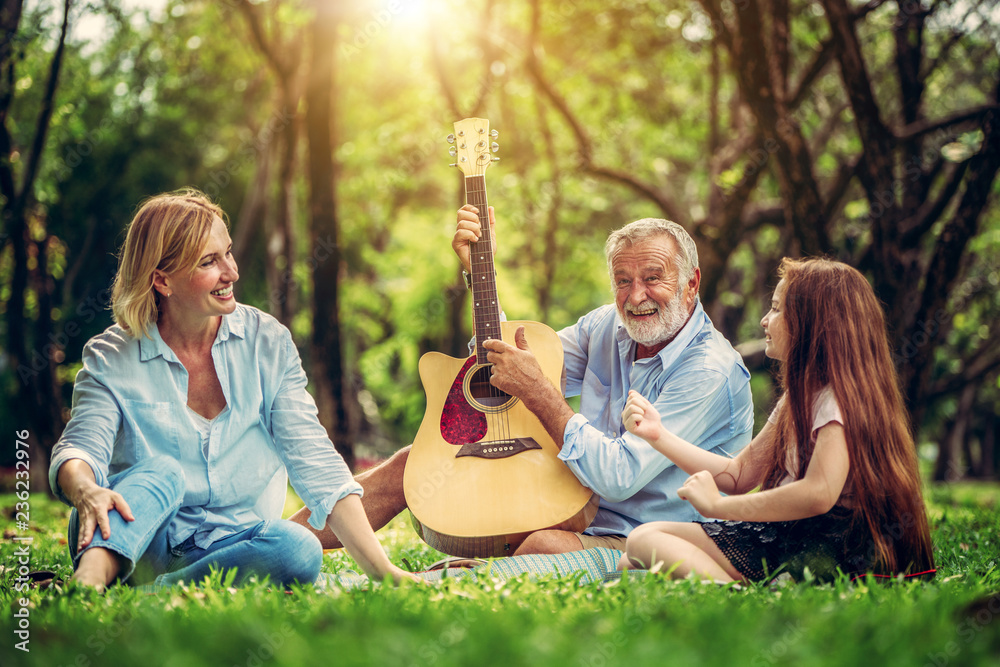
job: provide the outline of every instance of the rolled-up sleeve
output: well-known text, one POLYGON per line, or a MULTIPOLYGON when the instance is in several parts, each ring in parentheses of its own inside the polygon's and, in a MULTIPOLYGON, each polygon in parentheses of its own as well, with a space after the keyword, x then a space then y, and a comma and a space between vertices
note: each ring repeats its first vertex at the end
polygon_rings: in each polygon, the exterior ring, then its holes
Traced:
POLYGON ((71 504, 58 484, 58 474, 62 465, 69 460, 78 459, 85 461, 92 469, 97 485, 108 487, 108 471, 115 441, 122 419, 121 409, 111 391, 95 376, 99 374, 99 356, 89 345, 84 348, 82 369, 78 372, 75 382, 72 403, 71 419, 53 449, 49 469, 49 483, 56 496, 66 504, 71 504))
POLYGON ((290 334, 285 330, 283 367, 285 372, 271 407, 270 418, 271 435, 278 453, 287 470, 292 486, 311 512, 309 523, 314 529, 321 530, 336 503, 349 494, 363 495, 362 488, 355 480, 342 456, 337 451, 319 420, 315 402, 307 390, 307 378, 290 334))
MULTIPOLYGON (((610 437, 591 425, 584 415, 576 414, 568 423, 564 432, 564 444, 559 456, 582 482, 603 498, 612 502, 620 502, 633 496, 673 463, 641 438, 626 432, 617 437, 610 437)), ((733 412, 733 398, 727 378, 719 373, 708 370, 694 374, 679 374, 676 380, 668 381, 656 397, 648 397, 660 415, 664 427, 681 438, 707 450, 712 449, 729 438, 733 412)))

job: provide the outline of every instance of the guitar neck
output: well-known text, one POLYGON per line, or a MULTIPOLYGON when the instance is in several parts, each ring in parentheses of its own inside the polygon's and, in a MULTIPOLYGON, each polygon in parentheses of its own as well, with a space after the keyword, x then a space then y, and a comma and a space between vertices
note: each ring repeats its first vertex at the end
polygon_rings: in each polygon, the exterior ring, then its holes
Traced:
POLYGON ((476 343, 477 364, 488 364, 486 357, 487 351, 481 344, 487 340, 500 339, 500 311, 495 278, 494 253, 489 226, 488 205, 485 180, 485 176, 476 175, 465 178, 466 201, 479 209, 481 229, 480 241, 471 243, 471 270, 473 303, 476 343))

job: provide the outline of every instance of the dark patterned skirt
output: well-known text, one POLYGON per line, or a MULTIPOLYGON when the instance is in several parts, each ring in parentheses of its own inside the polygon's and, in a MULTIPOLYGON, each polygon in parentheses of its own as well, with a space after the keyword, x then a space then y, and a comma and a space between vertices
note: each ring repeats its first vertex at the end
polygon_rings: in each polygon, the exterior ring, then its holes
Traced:
POLYGON ((796 581, 803 580, 806 567, 817 580, 828 581, 836 577, 838 569, 847 574, 866 571, 871 565, 871 550, 873 542, 864 521, 853 522, 853 510, 837 506, 825 514, 800 520, 768 522, 730 521, 698 522, 736 569, 750 581, 767 581, 786 571, 796 581))

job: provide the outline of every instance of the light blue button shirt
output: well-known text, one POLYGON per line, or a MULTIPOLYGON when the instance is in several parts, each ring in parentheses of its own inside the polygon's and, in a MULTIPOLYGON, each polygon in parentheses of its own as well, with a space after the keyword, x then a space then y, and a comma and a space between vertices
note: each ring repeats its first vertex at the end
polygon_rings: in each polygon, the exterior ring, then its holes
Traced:
POLYGON ((587 533, 597 535, 626 535, 640 524, 653 521, 688 521, 701 518, 691 505, 677 497, 676 492, 689 475, 639 437, 626 432, 621 417, 629 389, 636 390, 654 404, 666 429, 704 449, 731 457, 752 440, 753 412, 748 372, 739 354, 712 324, 699 301, 691 317, 674 340, 653 357, 635 361, 636 344, 627 333, 613 304, 599 308, 582 317, 576 324, 558 332, 563 345, 567 380, 566 396, 581 396, 580 412, 571 418, 565 429, 563 446, 559 456, 582 482, 601 497, 600 509, 587 533))
POLYGON ((164 343, 154 323, 149 338, 134 338, 116 325, 88 341, 83 351, 83 367, 76 378, 71 419, 54 449, 49 472, 51 486, 65 503, 67 500, 57 485, 58 468, 69 459, 80 459, 89 464, 99 485, 108 487, 108 477, 152 456, 165 455, 178 461, 184 471, 186 490, 182 505, 167 534, 171 547, 193 535, 196 546, 204 549, 217 540, 265 520, 281 518, 288 480, 312 513, 309 524, 320 530, 334 505, 347 494, 363 492, 318 420, 316 404, 306 388, 307 379, 290 332, 271 316, 240 303, 232 314, 223 317, 211 353, 228 406, 211 422, 207 452, 202 449, 202 436, 187 409, 188 373, 172 350, 164 343))

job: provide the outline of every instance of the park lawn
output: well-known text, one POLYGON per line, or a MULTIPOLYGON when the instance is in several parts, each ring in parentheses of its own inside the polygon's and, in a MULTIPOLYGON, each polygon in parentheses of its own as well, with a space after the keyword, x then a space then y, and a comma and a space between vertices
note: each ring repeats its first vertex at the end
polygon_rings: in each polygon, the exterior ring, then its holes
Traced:
MULTIPOLYGON (((792 584, 781 587, 723 587, 691 581, 668 581, 658 576, 607 584, 579 585, 570 578, 497 581, 446 581, 437 585, 376 586, 370 590, 317 591, 310 586, 285 593, 258 583, 234 590, 218 577, 200 587, 177 587, 152 594, 118 586, 103 596, 77 589, 28 592, 29 653, 16 649, 19 597, 13 590, 15 535, 32 535, 31 567, 71 574, 64 539, 65 506, 37 495, 31 498, 31 527, 26 533, 15 530, 13 495, 1 496, 5 533, 1 548, 0 661, 3 665, 167 665, 171 666, 388 665, 664 665, 996 665, 1000 660, 1000 495, 997 485, 933 487, 928 494, 939 574, 934 581, 881 584, 838 582, 826 585, 792 584)), ((417 540, 403 515, 378 533, 392 560, 421 569, 441 556, 417 540)), ((330 573, 356 567, 342 551, 329 553, 323 568, 330 573)))

